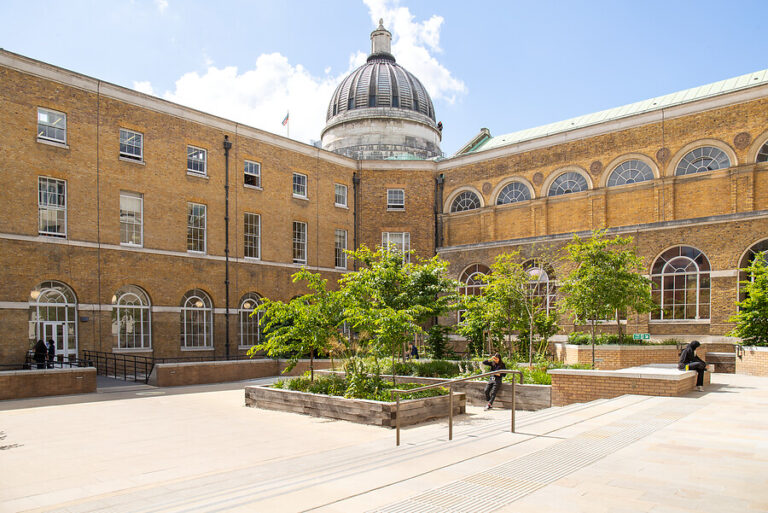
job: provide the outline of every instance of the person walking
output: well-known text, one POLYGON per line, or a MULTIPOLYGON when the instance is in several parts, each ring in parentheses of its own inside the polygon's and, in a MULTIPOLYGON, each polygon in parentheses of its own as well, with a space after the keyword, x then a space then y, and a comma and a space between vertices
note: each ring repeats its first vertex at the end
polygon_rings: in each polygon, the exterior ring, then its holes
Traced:
MULTIPOLYGON (((485 408, 485 411, 491 409, 496 396, 502 385, 502 372, 489 376, 489 381, 485 388, 485 397, 488 402, 485 408)), ((490 371, 492 372, 506 368, 499 353, 496 353, 491 359, 481 362, 485 365, 490 366, 490 371)))
POLYGON ((697 372, 697 378, 696 387, 697 391, 704 391, 703 386, 703 380, 704 372, 706 369, 706 362, 704 361, 695 354, 696 349, 700 346, 700 342, 695 340, 694 340, 684 348, 680 355, 678 366, 678 370, 693 370, 697 372))
POLYGON ((54 368, 54 362, 56 350, 55 343, 53 339, 48 340, 47 352, 48 368, 54 368))
POLYGON ((45 365, 47 350, 46 346, 43 340, 39 339, 34 347, 34 355, 33 359, 37 364, 37 369, 44 369, 45 365))

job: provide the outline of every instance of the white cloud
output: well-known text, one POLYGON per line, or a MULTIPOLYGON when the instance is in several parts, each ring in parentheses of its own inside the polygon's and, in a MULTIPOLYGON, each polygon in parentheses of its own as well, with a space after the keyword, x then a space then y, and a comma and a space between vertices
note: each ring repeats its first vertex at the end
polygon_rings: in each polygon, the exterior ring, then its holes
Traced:
POLYGON ((155 95, 152 85, 149 81, 133 81, 133 89, 140 92, 151 95, 155 95))
MULTIPOLYGON (((176 81, 174 90, 165 92, 162 96, 168 100, 285 136, 286 130, 281 123, 287 111, 290 110, 290 138, 306 142, 319 139, 325 123, 328 103, 337 85, 350 71, 365 63, 369 49, 350 54, 348 70, 333 76, 330 68, 325 68, 323 76, 315 77, 300 64, 293 65, 281 53, 263 54, 258 57, 253 68, 242 71, 232 66, 218 68, 204 53, 202 57, 206 64, 204 73, 187 72, 176 81)), ((466 92, 465 84, 453 76, 432 54, 440 52, 440 29, 444 19, 436 15, 418 23, 407 8, 399 6, 398 0, 364 0, 376 26, 379 18, 384 18, 385 25, 393 34, 393 51, 399 63, 412 72, 423 82, 433 99, 452 103, 457 96, 466 92)), ((151 82, 134 82, 134 89, 155 95, 151 82)), ((155 0, 161 10, 167 7, 167 0, 155 0)))
POLYGON ((165 12, 169 5, 167 0, 154 0, 154 2, 159 12, 162 14, 165 12))

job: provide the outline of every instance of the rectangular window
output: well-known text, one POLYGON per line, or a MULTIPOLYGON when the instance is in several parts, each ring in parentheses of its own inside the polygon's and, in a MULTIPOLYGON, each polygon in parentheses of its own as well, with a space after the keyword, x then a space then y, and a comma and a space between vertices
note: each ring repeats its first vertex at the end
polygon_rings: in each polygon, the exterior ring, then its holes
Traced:
POLYGON ((307 262, 307 224, 303 222, 299 222, 293 221, 293 263, 306 264, 307 262))
POLYGON ((261 188, 260 163, 255 162, 251 161, 245 160, 244 165, 244 184, 250 186, 254 187, 261 188))
POLYGON ((347 230, 335 229, 335 267, 347 269, 347 255, 345 251, 347 248, 347 230))
POLYGON ((193 203, 188 203, 188 210, 187 215, 188 219, 187 226, 187 250, 193 252, 206 253, 206 205, 193 203))
POLYGON ((120 228, 121 244, 141 246, 143 243, 143 194, 120 191, 120 228))
POLYGON ((66 114, 59 112, 43 108, 38 108, 38 112, 37 135, 38 139, 46 140, 64 144, 66 144, 66 114))
POLYGON ((293 173, 293 197, 307 198, 307 176, 299 173, 293 173))
POLYGON ((404 189, 387 189, 387 210, 404 210, 405 206, 404 199, 404 189))
POLYGON ((347 193, 348 189, 346 185, 339 184, 335 184, 335 198, 334 200, 335 206, 342 207, 347 207, 347 193))
POLYGON ((66 181, 45 177, 38 177, 38 209, 39 217, 38 231, 40 235, 66 237, 66 181))
POLYGON ((207 150, 192 146, 188 146, 187 151, 188 155, 187 160, 187 172, 205 176, 206 174, 206 170, 207 150))
POLYGON ((122 157, 138 161, 143 161, 143 136, 141 133, 125 129, 120 129, 120 143, 119 154, 122 157))
POLYGON ((245 257, 247 258, 260 259, 260 215, 251 213, 244 213, 244 239, 245 257))
POLYGON ((382 246, 395 251, 403 253, 403 259, 405 263, 410 261, 410 232, 382 232, 382 246))

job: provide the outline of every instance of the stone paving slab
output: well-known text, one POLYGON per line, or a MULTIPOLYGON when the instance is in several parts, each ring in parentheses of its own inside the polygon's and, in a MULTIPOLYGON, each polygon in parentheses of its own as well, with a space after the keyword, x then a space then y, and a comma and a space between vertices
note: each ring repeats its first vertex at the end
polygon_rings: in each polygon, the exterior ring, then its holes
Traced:
POLYGON ((8 437, 0 443, 20 445, 0 453, 0 511, 134 511, 157 512, 184 511, 367 511, 399 502, 461 480, 481 482, 490 467, 503 466, 589 433, 594 441, 630 428, 631 416, 643 411, 678 412, 680 417, 574 472, 497 507, 497 511, 676 511, 680 512, 767 511, 768 497, 768 379, 718 374, 712 392, 679 399, 631 396, 539 412, 520 412, 517 434, 508 433, 509 411, 469 409, 471 414, 457 419, 453 441, 448 441, 445 421, 403 429, 403 446, 395 448, 393 430, 243 407, 243 390, 188 389, 185 393, 138 397, 134 395, 105 401, 15 407, 0 413, 0 428, 8 437))

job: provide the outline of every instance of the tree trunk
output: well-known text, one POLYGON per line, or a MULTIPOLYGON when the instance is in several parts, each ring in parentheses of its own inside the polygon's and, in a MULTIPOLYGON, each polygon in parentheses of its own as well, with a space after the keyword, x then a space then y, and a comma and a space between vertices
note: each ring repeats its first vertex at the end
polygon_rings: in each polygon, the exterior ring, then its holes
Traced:
POLYGON ((310 350, 310 366, 311 380, 313 383, 314 379, 314 367, 313 363, 314 359, 314 349, 310 350))
POLYGON ((392 354, 392 379, 393 385, 396 384, 396 377, 395 379, 396 374, 395 370, 396 354, 394 351, 392 354))
POLYGON ((591 328, 591 332, 592 352, 592 369, 596 368, 595 367, 595 322, 593 318, 592 320, 590 320, 591 328))
POLYGON ((533 367, 532 366, 532 362, 533 342, 533 328, 534 322, 532 314, 530 318, 529 331, 529 368, 533 367))
POLYGON ((617 310, 616 314, 616 318, 618 331, 619 344, 622 344, 624 341, 624 335, 621 324, 620 314, 618 310, 617 310))

